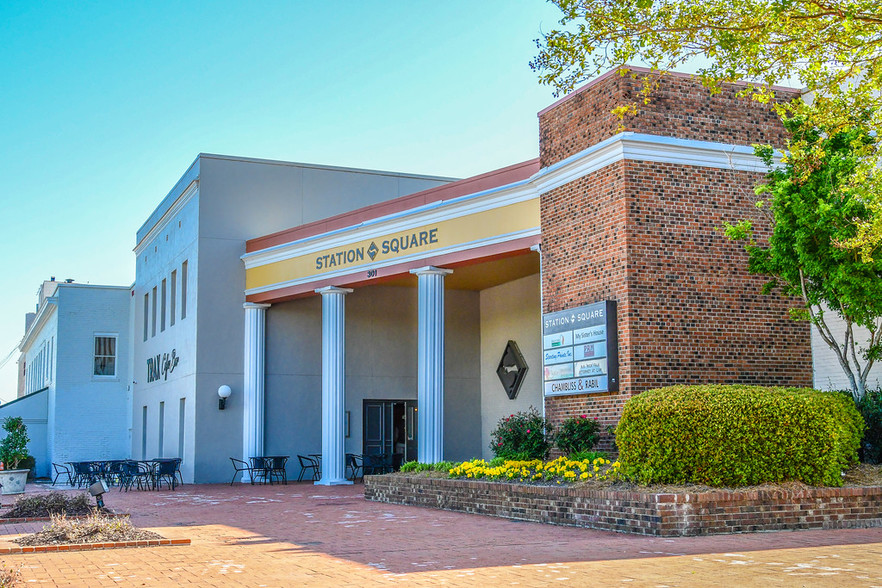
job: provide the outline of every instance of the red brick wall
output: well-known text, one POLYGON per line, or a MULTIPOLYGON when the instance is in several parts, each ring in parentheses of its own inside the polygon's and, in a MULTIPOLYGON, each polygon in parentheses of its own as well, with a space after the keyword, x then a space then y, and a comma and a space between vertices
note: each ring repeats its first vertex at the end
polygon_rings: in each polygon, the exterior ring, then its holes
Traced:
POLYGON ((562 486, 536 486, 491 482, 388 475, 365 477, 365 499, 390 503, 429 507, 522 520, 659 536, 686 536, 803 529, 866 528, 882 526, 882 487, 842 488, 806 488, 802 490, 743 490, 677 494, 614 490, 600 490, 562 486))
MULTIPOLYGON (((760 174, 713 168, 623 160, 541 195, 543 312, 552 312, 609 299, 617 301, 620 393, 550 397, 545 400, 546 414, 554 424, 571 415, 588 414, 609 425, 617 422, 624 402, 633 395, 650 388, 683 383, 739 383, 805 386, 813 384, 809 324, 792 321, 787 314, 791 301, 759 294, 764 278, 747 275, 747 257, 741 245, 729 242, 720 231, 723 222, 756 216, 752 187, 763 178, 760 174)), ((630 131, 745 144, 768 141, 780 143, 785 132, 768 108, 735 97, 733 88, 713 98, 695 82, 679 77, 666 80, 660 96, 627 123, 630 131)), ((543 166, 550 165, 616 133, 618 121, 605 114, 637 86, 635 81, 614 75, 540 115, 543 166)), ((605 436, 600 446, 609 449, 612 440, 605 436)))
MULTIPOLYGON (((736 95, 743 85, 724 85, 718 94, 713 95, 697 81, 683 75, 671 74, 664 76, 649 105, 641 105, 637 113, 622 120, 611 113, 612 108, 642 100, 640 93, 642 82, 613 72, 570 95, 566 100, 539 114, 540 136, 540 167, 547 167, 623 131, 627 131, 697 140, 746 145, 764 143, 783 146, 785 134, 777 116, 765 105, 736 95)), ((798 93, 778 92, 778 100, 793 99, 798 93)))

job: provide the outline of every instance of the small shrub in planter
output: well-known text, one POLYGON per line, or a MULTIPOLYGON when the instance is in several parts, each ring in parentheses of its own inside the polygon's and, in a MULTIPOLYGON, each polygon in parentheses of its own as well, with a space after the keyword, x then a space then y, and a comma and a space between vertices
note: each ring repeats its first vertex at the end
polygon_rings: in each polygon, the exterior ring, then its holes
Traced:
POLYGON ((510 459, 530 460, 535 459, 545 459, 552 445, 552 428, 533 406, 529 410, 516 413, 501 419, 491 434, 491 440, 490 447, 495 456, 510 459))
POLYGON ((600 427, 599 422, 594 418, 588 418, 586 414, 581 416, 568 418, 561 423, 555 437, 555 441, 557 446, 565 456, 580 452, 591 451, 598 441, 598 434, 600 427))
POLYGON ((852 400, 840 394, 806 389, 741 386, 706 385, 702 386, 676 386, 643 392, 626 403, 615 435, 624 475, 641 483, 696 483, 714 486, 740 486, 796 480, 813 485, 841 486, 843 469, 856 461, 864 423, 852 400))
POLYGON ((28 457, 27 445, 30 440, 27 434, 27 428, 23 421, 22 417, 6 417, 3 421, 2 427, 7 433, 6 437, 0 443, 0 459, 4 464, 6 470, 14 470, 19 469, 19 464, 28 457))

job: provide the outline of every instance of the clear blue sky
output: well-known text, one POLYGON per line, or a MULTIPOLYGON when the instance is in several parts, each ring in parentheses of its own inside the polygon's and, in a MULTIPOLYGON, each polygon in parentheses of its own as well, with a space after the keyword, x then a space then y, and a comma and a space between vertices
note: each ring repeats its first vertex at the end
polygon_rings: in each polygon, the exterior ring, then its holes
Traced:
MULTIPOLYGON (((129 285, 134 280, 134 233, 200 152, 464 177, 538 156, 537 111, 553 101, 550 89, 539 86, 528 64, 535 51, 533 40, 556 23, 558 9, 540 0, 321 2, 49 2, 6 0, 0 3, 0 230, 3 267, 0 276, 0 359, 16 346, 23 334, 24 314, 34 309, 38 284, 52 276, 97 284, 129 285)), ((0 400, 15 398, 15 359, 0 371, 0 400)))

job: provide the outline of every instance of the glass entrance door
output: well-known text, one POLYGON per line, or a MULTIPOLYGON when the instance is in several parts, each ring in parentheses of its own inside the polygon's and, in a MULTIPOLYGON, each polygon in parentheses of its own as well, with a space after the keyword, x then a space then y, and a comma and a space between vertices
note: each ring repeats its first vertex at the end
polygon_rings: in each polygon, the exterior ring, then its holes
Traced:
POLYGON ((403 462, 416 460, 417 456, 417 403, 413 400, 364 400, 364 423, 363 454, 368 455, 397 455, 398 466, 403 462))

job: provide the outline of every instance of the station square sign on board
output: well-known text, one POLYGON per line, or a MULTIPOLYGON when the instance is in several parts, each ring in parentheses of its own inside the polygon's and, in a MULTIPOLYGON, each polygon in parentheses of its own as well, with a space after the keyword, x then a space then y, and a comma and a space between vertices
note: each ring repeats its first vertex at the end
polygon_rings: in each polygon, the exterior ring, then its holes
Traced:
POLYGON ((616 305, 615 301, 604 301, 593 304, 543 315, 543 346, 544 392, 545 396, 610 392, 618 391, 618 365, 617 348, 616 305))

